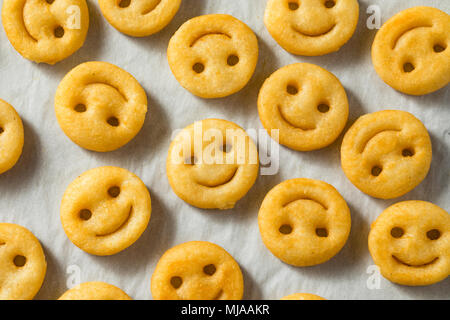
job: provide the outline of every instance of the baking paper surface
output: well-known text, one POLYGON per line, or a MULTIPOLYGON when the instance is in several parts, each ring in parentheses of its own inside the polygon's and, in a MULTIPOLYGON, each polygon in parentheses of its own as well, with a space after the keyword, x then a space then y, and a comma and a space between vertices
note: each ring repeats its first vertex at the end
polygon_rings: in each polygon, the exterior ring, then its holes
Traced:
POLYGON ((118 286, 135 299, 151 299, 150 278, 160 256, 173 245, 192 240, 206 240, 221 245, 237 260, 243 270, 245 282, 245 299, 277 299, 296 292, 314 293, 329 299, 419 299, 449 298, 450 279, 429 287, 408 287, 395 285, 381 277, 378 290, 367 243, 370 224, 388 206, 402 200, 418 199, 430 201, 449 211, 450 135, 450 86, 431 94, 418 97, 404 95, 387 86, 377 75, 371 63, 370 48, 376 32, 367 28, 368 10, 378 6, 383 22, 399 11, 417 5, 433 6, 450 13, 450 3, 446 0, 360 0, 360 22, 355 35, 340 51, 320 57, 299 57, 287 53, 271 37, 262 22, 266 0, 184 0, 178 13, 170 25, 157 34, 146 38, 132 38, 117 31, 102 17, 97 1, 88 0, 90 15, 90 29, 84 46, 72 56, 53 66, 36 64, 21 57, 9 43, 3 29, 0 33, 0 97, 14 106, 22 118, 25 129, 25 144, 22 157, 14 168, 0 177, 0 221, 20 224, 31 230, 42 242, 48 263, 47 276, 37 299, 55 299, 79 281, 104 281, 118 286), (397 109, 411 112, 425 124, 431 136, 433 147, 433 162, 427 178, 414 190, 401 198, 390 200, 378 200, 365 195, 350 183, 341 169, 339 149, 343 136, 326 149, 305 153, 280 147, 280 168, 276 175, 260 176, 246 197, 237 203, 236 208, 224 212, 198 209, 187 205, 173 193, 166 178, 165 163, 172 132, 199 120, 212 117, 230 120, 247 129, 262 129, 257 110, 257 94, 264 80, 279 67, 296 62, 309 62, 319 65, 334 73, 345 87, 350 102, 350 117, 346 130, 360 115, 386 109, 397 109), (80 63, 93 60, 106 61, 117 65, 132 74, 146 90, 149 98, 149 111, 142 131, 128 145, 114 152, 98 153, 85 150, 72 143, 64 134, 57 123, 53 105, 56 88, 63 76, 80 63), (271 254, 262 243, 257 222, 258 209, 266 193, 281 181, 298 177, 304 177, 323 180, 335 186, 348 202, 352 216, 352 229, 348 242, 338 255, 325 264, 306 268, 297 268, 285 264, 271 254), (103 165, 121 166, 137 174, 151 191, 153 211, 149 227, 138 241, 125 251, 111 257, 98 257, 87 254, 72 244, 63 231, 59 216, 60 201, 68 184, 86 170, 103 165), (180 86, 169 69, 166 52, 169 39, 182 23, 195 16, 213 13, 228 13, 243 21, 251 27, 258 37, 260 56, 256 72, 248 85, 238 93, 224 99, 206 100, 194 96, 180 86))

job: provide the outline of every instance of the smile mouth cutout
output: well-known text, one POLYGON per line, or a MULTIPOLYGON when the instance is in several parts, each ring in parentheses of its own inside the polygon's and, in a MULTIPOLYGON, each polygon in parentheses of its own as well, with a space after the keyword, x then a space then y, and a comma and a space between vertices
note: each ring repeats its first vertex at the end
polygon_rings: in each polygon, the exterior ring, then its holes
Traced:
POLYGON ((116 233, 120 231, 129 221, 131 217, 133 209, 133 206, 131 206, 128 214, 127 217, 119 227, 115 230, 111 232, 103 234, 96 234, 97 237, 106 237, 116 233))
POLYGON ((281 118, 284 122, 295 129, 299 129, 305 131, 311 131, 316 129, 316 127, 314 126, 309 127, 305 126, 298 126, 290 122, 283 113, 281 108, 282 107, 278 106, 278 110, 281 118))
POLYGON ((293 30, 298 33, 304 36, 311 37, 318 37, 323 36, 331 32, 336 26, 336 24, 333 25, 333 26, 326 31, 318 34, 307 33, 300 30, 297 27, 293 26, 292 27, 293 30))
POLYGON ((394 255, 392 255, 392 257, 396 262, 400 263, 409 267, 419 268, 421 267, 425 267, 430 265, 434 263, 438 260, 438 257, 435 258, 429 262, 424 264, 416 265, 406 263, 401 260, 394 255))
POLYGON ((211 188, 215 188, 223 186, 229 183, 233 180, 237 173, 239 168, 237 166, 233 172, 233 173, 230 178, 227 179, 223 182, 216 184, 205 184, 197 182, 198 184, 203 186, 206 187, 211 188))
POLYGON ((215 296, 214 296, 213 300, 221 300, 223 294, 223 290, 221 288, 215 296))

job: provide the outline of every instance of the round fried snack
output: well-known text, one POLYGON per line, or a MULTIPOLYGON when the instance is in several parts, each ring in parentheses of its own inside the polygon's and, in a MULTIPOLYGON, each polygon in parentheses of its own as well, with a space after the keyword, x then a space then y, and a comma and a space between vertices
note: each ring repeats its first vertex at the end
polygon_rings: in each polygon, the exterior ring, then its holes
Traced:
POLYGON ((259 93, 258 102, 259 115, 263 125, 271 136, 276 139, 273 135, 274 132, 278 135, 279 143, 298 151, 310 151, 326 147, 336 140, 344 128, 348 118, 349 108, 346 92, 340 82, 333 74, 318 66, 306 63, 297 63, 283 67, 271 75, 264 83, 259 93))
POLYGON ((24 142, 24 128, 20 117, 13 107, 9 104, 1 99, 0 100, 0 174, 5 172, 12 168, 18 161, 22 153, 24 142))
POLYGON ((197 241, 193 241, 178 245, 168 250, 160 259, 152 276, 151 283, 151 292, 155 300, 238 300, 242 299, 244 286, 242 273, 239 266, 232 256, 219 246, 209 242, 197 241))
POLYGON ((81 249, 91 254, 100 256, 113 255, 127 248, 135 242, 146 229, 151 215, 151 200, 149 192, 143 182, 134 174, 124 169, 116 167, 99 167, 87 171, 73 181, 68 187, 63 197, 60 212, 62 225, 69 239, 81 249))
POLYGON ((38 240, 30 231, 23 227, 15 224, 4 223, 0 223, 0 300, 32 300, 41 287, 45 277, 47 265, 44 252, 38 240))
POLYGON ((412 8, 402 11, 387 21, 377 33, 372 48, 372 60, 376 71, 383 81, 393 88, 401 92, 412 95, 424 95, 435 91, 447 85, 450 81, 450 51, 448 47, 450 40, 450 16, 444 12, 435 8, 422 6, 412 8))
POLYGON ((9 40, 15 49, 24 57, 35 62, 40 63, 54 64, 68 57, 78 50, 84 43, 87 33, 89 25, 89 14, 86 0, 4 0, 2 10, 2 20, 4 29, 9 40))
POLYGON ((132 300, 126 293, 119 288, 113 285, 107 283, 101 282, 87 282, 79 285, 65 292, 58 300, 132 300))
POLYGON ((243 197, 253 185, 257 178, 259 167, 258 153, 255 144, 242 128, 229 121, 216 119, 207 119, 190 125, 181 131, 175 138, 170 145, 166 166, 168 180, 173 190, 181 199, 194 206, 205 209, 230 209, 234 207, 235 203, 243 197))
POLYGON ((416 187, 426 176, 430 167, 432 156, 432 149, 430 137, 422 122, 408 112, 395 110, 387 110, 365 115, 359 118, 345 134, 341 148, 341 165, 348 179, 361 191, 373 197, 384 199, 390 199, 402 196, 416 187))
POLYGON ((289 295, 282 298, 281 300, 327 300, 317 295, 316 295, 308 293, 298 293, 290 295, 289 295))
POLYGON ((98 0, 102 13, 112 26, 121 32, 134 37, 142 37, 151 35, 158 32, 168 25, 177 12, 181 4, 181 0, 98 0))
POLYGON ((284 262, 296 266, 311 266, 326 262, 338 253, 345 244, 350 233, 351 223, 350 211, 344 199, 333 186, 321 181, 300 178, 285 181, 275 187, 266 195, 259 211, 258 218, 259 227, 263 242, 274 255, 284 262))
POLYGON ((269 0, 265 11, 264 22, 269 32, 279 45, 292 54, 308 56, 317 56, 327 54, 338 50, 351 38, 355 31, 358 22, 359 12, 358 0, 269 0))
POLYGON ((105 62, 87 62, 77 66, 66 75, 58 86, 55 98, 55 108, 56 116, 62 130, 76 144, 86 149, 101 152, 116 150, 126 144, 133 139, 143 126, 147 110, 147 97, 145 91, 134 77, 119 67, 105 62))
POLYGON ((215 14, 196 17, 183 24, 170 40, 167 52, 170 67, 175 77, 183 87, 195 95, 205 98, 218 98, 228 96, 242 89, 249 81, 256 67, 258 56, 258 44, 256 36, 249 27, 239 20, 229 15, 215 14))
POLYGON ((369 249, 375 263, 380 269, 381 274, 390 281, 403 285, 414 286, 422 286, 434 284, 447 278, 450 274, 450 215, 439 207, 429 202, 421 201, 403 201, 386 208, 373 224, 369 236, 369 249))

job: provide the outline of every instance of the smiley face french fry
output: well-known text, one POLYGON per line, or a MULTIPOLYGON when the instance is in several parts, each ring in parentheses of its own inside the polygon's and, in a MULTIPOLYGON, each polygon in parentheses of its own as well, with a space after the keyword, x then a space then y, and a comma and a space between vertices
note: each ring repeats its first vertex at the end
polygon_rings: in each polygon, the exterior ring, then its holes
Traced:
POLYGON ((87 282, 79 285, 65 292, 58 300, 132 300, 124 291, 117 287, 113 285, 107 283, 101 282, 87 282))
POLYGON ((339 50, 351 37, 356 29, 359 13, 359 6, 357 0, 269 0, 266 9, 264 19, 265 24, 269 32, 279 45, 292 54, 308 56, 317 56, 327 54, 339 50))
POLYGON ((242 128, 229 121, 217 119, 208 119, 194 123, 182 130, 171 143, 166 164, 166 169, 169 182, 173 190, 181 199, 194 206, 205 209, 230 209, 246 194, 256 181, 259 167, 258 154, 256 146, 252 140, 242 128))
POLYGON ((373 224, 369 236, 369 250, 376 265, 380 268, 381 274, 389 280, 399 284, 413 286, 421 286, 430 285, 445 279, 450 275, 450 215, 439 207, 429 202, 421 201, 404 201, 391 206, 384 211, 373 224))
POLYGON ((60 212, 62 225, 69 239, 81 249, 91 254, 100 256, 113 255, 132 245, 141 235, 147 227, 151 214, 151 200, 149 192, 143 182, 135 175, 124 169, 116 167, 99 167, 87 171, 72 182, 67 189, 63 197, 60 212))
POLYGON ((0 99, 0 174, 1 174, 11 169, 18 161, 22 153, 24 142, 24 130, 22 120, 14 108, 6 102, 0 99))
POLYGON ((170 23, 180 7, 181 0, 141 0, 137 1, 133 0, 99 0, 100 8, 104 16, 112 26, 121 32, 131 36, 140 37, 148 36, 158 32, 170 23))
POLYGON ((19 225, 6 223, 0 223, 0 300, 32 300, 41 287, 45 277, 47 266, 45 255, 39 240, 27 229, 19 225))
POLYGON ((375 198, 390 199, 402 196, 416 187, 426 176, 431 165, 432 151, 431 141, 427 130, 421 121, 408 112, 396 110, 385 110, 361 116, 345 134, 341 148, 341 165, 348 179, 361 191, 375 198))
POLYGON ((121 147, 134 138, 143 126, 147 110, 147 97, 143 88, 133 76, 124 70, 110 63, 93 61, 80 64, 71 70, 60 83, 55 94, 55 112, 59 125, 66 135, 76 144, 86 149, 101 152, 113 151, 121 147))
POLYGON ((444 12, 434 8, 421 6, 408 9, 401 12, 394 16, 385 23, 376 35, 372 48, 372 59, 376 72, 388 85, 401 92, 412 95, 424 95, 435 91, 447 85, 450 81, 450 51, 447 46, 450 42, 450 16, 444 12))
POLYGON ((162 256, 157 265, 151 279, 151 292, 155 300, 238 300, 242 299, 244 287, 243 276, 240 267, 229 253, 219 246, 209 242, 199 241, 193 241, 178 245, 170 249, 162 256))
POLYGON ((258 223, 262 239, 267 248, 278 258, 284 262, 298 267, 311 266, 323 263, 329 260, 339 252, 345 244, 349 236, 351 225, 350 211, 344 199, 334 187, 322 181, 300 178, 285 181, 274 187, 265 197, 258 214, 258 223))
POLYGON ((265 82, 260 91, 258 99, 258 110, 261 121, 268 133, 272 133, 274 129, 279 129, 279 143, 298 151, 310 151, 326 147, 336 140, 344 128, 348 118, 349 108, 347 96, 342 84, 333 74, 318 66, 306 63, 298 63, 283 67, 271 75, 265 82))
POLYGON ((228 96, 242 89, 249 81, 256 67, 258 56, 258 45, 256 36, 249 27, 239 20, 229 15, 215 14, 196 17, 184 23, 170 40, 167 53, 170 68, 175 77, 182 86, 195 95, 205 98, 218 98, 228 96))
POLYGON ((85 0, 60 0, 56 1, 32 0, 4 0, 2 10, 2 20, 4 28, 9 40, 15 49, 24 57, 35 62, 40 63, 54 64, 68 57, 78 50, 84 43, 89 27, 89 14, 87 5, 85 0))

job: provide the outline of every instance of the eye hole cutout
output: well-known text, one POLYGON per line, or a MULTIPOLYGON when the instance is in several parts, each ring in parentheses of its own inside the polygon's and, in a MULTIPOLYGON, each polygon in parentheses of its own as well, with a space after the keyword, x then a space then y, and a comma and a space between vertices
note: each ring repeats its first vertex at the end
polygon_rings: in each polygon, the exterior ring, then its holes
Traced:
POLYGON ((291 95, 295 95, 298 94, 299 91, 297 86, 292 84, 288 84, 290 85, 287 85, 286 89, 287 93, 291 95))
POLYGON ((324 113, 325 113, 329 112, 330 108, 329 105, 322 103, 320 104, 319 104, 317 108, 319 112, 324 113))
POLYGON ((402 156, 405 157, 410 157, 414 156, 415 153, 413 149, 405 148, 407 149, 403 149, 402 152, 402 156))
POLYGON ((170 283, 174 289, 176 289, 180 288, 183 282, 181 277, 175 276, 170 279, 170 283))
POLYGON ((57 38, 62 38, 64 36, 65 32, 63 28, 64 27, 59 26, 54 29, 54 36, 57 38))
POLYGON ((79 113, 83 113, 86 112, 87 108, 86 109, 86 105, 82 104, 79 104, 75 106, 74 110, 79 113))
POLYGON ((1 126, 0 128, 0 133, 1 135, 4 131, 4 130, 1 126))
POLYGON ((328 237, 328 230, 325 228, 316 228, 315 232, 318 237, 328 237))
POLYGON ((405 73, 409 73, 415 70, 415 66, 411 63, 409 62, 405 62, 403 66, 403 70, 405 73))
POLYGON ((215 274, 216 270, 216 269, 215 265, 211 264, 207 265, 203 268, 203 271, 206 275, 211 276, 215 274))
POLYGON ((27 261, 26 257, 25 257, 21 255, 16 255, 13 260, 14 265, 18 267, 22 267, 25 266, 25 265, 27 261))
POLYGON ((439 239, 441 235, 440 231, 436 229, 432 229, 427 232, 427 238, 431 240, 435 240, 439 239))
POLYGON ((195 63, 192 68, 194 72, 197 72, 195 73, 199 74, 203 72, 205 68, 204 64, 200 63, 195 63))
POLYGON ((116 186, 115 186, 108 188, 108 193, 111 197, 116 198, 120 195, 121 189, 120 191, 120 187, 116 186))
POLYGON ((238 64, 240 60, 238 56, 233 54, 229 56, 228 56, 227 60, 227 64, 230 66, 234 66, 238 64))
POLYGON ((381 174, 382 170, 383 170, 381 166, 374 166, 371 170, 371 175, 375 177, 379 176, 381 174))
POLYGON ((118 118, 114 117, 114 116, 107 118, 107 122, 110 126, 114 127, 118 127, 120 123, 118 118))
POLYGON ((92 212, 88 209, 82 209, 81 211, 80 209, 79 215, 80 219, 85 220, 83 221, 88 221, 92 216, 92 212))
POLYGON ((390 233, 393 238, 397 238, 397 239, 402 237, 404 234, 404 230, 402 228, 398 227, 393 227, 395 228, 392 228, 390 233))
POLYGON ((296 11, 299 7, 299 2, 297 1, 292 1, 288 2, 288 8, 292 11, 296 11))
POLYGON ((193 165, 198 164, 198 160, 195 156, 191 156, 191 157, 186 158, 184 162, 184 164, 189 165, 193 165))
POLYGON ((233 145, 228 144, 224 144, 222 148, 223 153, 229 153, 231 152, 233 147, 231 146, 233 145))
POLYGON ((122 8, 126 8, 130 6, 131 2, 131 0, 120 0, 118 4, 119 7, 122 8))
POLYGON ((442 52, 446 50, 446 45, 439 44, 435 44, 433 47, 434 52, 438 53, 442 52))
POLYGON ((287 235, 292 233, 293 229, 291 225, 287 224, 283 224, 279 229, 279 232, 282 234, 287 235))
POLYGON ((51 5, 52 4, 53 4, 55 0, 46 0, 47 3, 51 5))
POLYGON ((333 0, 327 0, 324 5, 326 6, 324 7, 331 9, 329 8, 333 8, 336 4, 337 3, 333 0))

